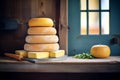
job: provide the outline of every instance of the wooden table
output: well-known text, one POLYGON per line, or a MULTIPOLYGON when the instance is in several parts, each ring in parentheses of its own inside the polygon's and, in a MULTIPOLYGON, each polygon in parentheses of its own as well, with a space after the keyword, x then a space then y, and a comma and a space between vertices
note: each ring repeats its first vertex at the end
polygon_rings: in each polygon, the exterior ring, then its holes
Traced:
POLYGON ((103 59, 76 59, 71 57, 67 57, 67 59, 58 61, 40 61, 36 63, 32 63, 27 61, 18 61, 6 58, 0 58, 0 71, 5 72, 73 72, 75 73, 80 72, 78 73, 83 72, 120 72, 120 56, 111 56, 111 57, 103 59))
POLYGON ((120 80, 119 73, 120 75, 120 56, 111 56, 111 57, 104 59, 76 59, 71 57, 67 57, 67 59, 59 61, 40 61, 36 63, 32 63, 27 61, 18 61, 11 59, 1 57, 0 60, 0 68, 1 76, 2 80, 7 80, 5 79, 14 80, 48 80, 81 80, 79 79, 86 80, 107 80, 105 79, 114 80, 120 80))

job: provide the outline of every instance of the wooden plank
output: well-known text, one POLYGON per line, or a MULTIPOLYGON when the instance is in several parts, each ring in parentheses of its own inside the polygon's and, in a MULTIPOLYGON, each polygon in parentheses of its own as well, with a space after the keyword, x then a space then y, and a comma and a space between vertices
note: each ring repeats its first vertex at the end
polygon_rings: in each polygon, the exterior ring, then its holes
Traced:
POLYGON ((41 64, 25 63, 15 63, 17 64, 11 63, 0 63, 0 72, 59 72, 57 73, 62 72, 67 72, 82 73, 90 73, 90 72, 94 73, 98 72, 96 73, 100 72, 98 73, 102 72, 100 73, 105 72, 103 73, 108 72, 120 72, 120 68, 119 70, 120 64, 93 64, 95 65, 91 64, 61 64, 63 63, 59 64, 56 63, 52 64, 41 64))
POLYGON ((38 0, 31 0, 31 18, 38 16, 38 11, 37 13, 38 9, 38 0))
POLYGON ((32 19, 34 17, 49 17, 53 19, 55 19, 56 15, 56 0, 49 0, 51 1, 47 0, 31 0, 31 7, 32 5, 31 10, 31 15, 32 19))
POLYGON ((60 17, 59 30, 59 36, 60 40, 59 42, 60 46, 60 49, 62 49, 66 51, 66 54, 68 54, 68 0, 60 0, 60 17))
POLYGON ((90 72, 95 73, 114 73, 112 72, 116 73, 120 72, 120 56, 114 56, 104 59, 77 59, 70 57, 68 57, 68 59, 60 61, 51 61, 47 62, 41 61, 41 63, 36 63, 36 64, 25 61, 18 61, 5 58, 0 58, 0 72, 55 72, 59 73, 63 72, 62 73, 66 72, 79 73, 92 73, 90 72))
MULTIPOLYGON (((36 60, 37 64, 42 64, 40 63, 44 64, 48 63, 46 64, 51 64, 55 63, 59 64, 63 63, 61 64, 93 64, 98 63, 99 65, 99 63, 103 64, 108 63, 109 65, 109 63, 113 64, 116 63, 120 63, 120 56, 115 57, 117 56, 114 57, 114 56, 107 58, 101 59, 97 58, 93 59, 78 59, 71 57, 67 57, 67 56, 62 58, 64 59, 62 60, 63 59, 57 60, 58 59, 54 60, 42 60, 44 59, 38 60, 37 58, 38 62, 36 60), (66 59, 65 60, 65 58, 66 58, 66 59)), ((19 63, 20 61, 18 61, 14 59, 7 58, 1 57, 0 60, 0 62, 6 63, 10 62, 8 63, 12 62, 13 64, 14 61, 19 63)), ((21 61, 23 62, 25 61, 26 62, 25 60, 21 61)))

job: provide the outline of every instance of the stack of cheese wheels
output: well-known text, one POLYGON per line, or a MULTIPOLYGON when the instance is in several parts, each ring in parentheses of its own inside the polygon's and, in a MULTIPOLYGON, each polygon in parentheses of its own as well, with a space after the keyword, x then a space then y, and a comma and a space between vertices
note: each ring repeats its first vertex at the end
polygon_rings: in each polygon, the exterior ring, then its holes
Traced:
POLYGON ((59 46, 58 42, 59 40, 57 35, 56 34, 57 31, 56 30, 53 26, 54 24, 52 20, 53 19, 47 18, 33 18, 29 20, 28 25, 29 25, 28 32, 27 31, 28 35, 27 35, 25 40, 26 42, 24 46, 24 50, 28 51, 28 58, 48 58, 49 56, 49 52, 54 51, 55 51, 59 50, 59 46))

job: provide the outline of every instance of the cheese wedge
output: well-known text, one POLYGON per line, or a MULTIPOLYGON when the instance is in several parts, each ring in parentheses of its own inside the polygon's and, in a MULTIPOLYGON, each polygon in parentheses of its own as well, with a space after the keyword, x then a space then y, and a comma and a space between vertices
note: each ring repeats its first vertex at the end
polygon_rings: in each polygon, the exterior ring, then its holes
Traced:
POLYGON ((40 51, 46 52, 51 51, 59 50, 59 44, 58 43, 46 44, 28 44, 27 42, 24 46, 24 50, 29 51, 35 51, 39 52, 40 51))
POLYGON ((56 29, 53 27, 31 27, 30 29, 29 27, 27 33, 30 34, 40 34, 53 35, 57 33, 56 29))
POLYGON ((28 23, 29 27, 39 26, 52 27, 54 23, 53 23, 52 19, 48 18, 34 18, 30 19, 28 23))
POLYGON ((27 51, 23 50, 15 50, 15 53, 18 55, 25 57, 27 57, 27 51))
POLYGON ((34 58, 38 59, 45 58, 49 58, 49 52, 28 52, 28 58, 34 58))
POLYGON ((58 36, 56 35, 30 35, 26 36, 26 42, 29 43, 54 43, 58 42, 58 36))
POLYGON ((63 50, 58 50, 56 51, 50 51, 49 54, 50 52, 49 56, 54 58, 59 57, 61 57, 65 55, 65 51, 63 50))

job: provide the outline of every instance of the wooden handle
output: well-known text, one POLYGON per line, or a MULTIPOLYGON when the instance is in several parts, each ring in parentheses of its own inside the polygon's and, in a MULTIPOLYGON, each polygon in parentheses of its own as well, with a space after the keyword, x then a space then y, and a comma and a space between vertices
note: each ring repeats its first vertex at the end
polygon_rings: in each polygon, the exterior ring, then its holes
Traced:
POLYGON ((22 60, 23 56, 21 56, 16 54, 10 53, 4 53, 5 56, 18 60, 22 60))

